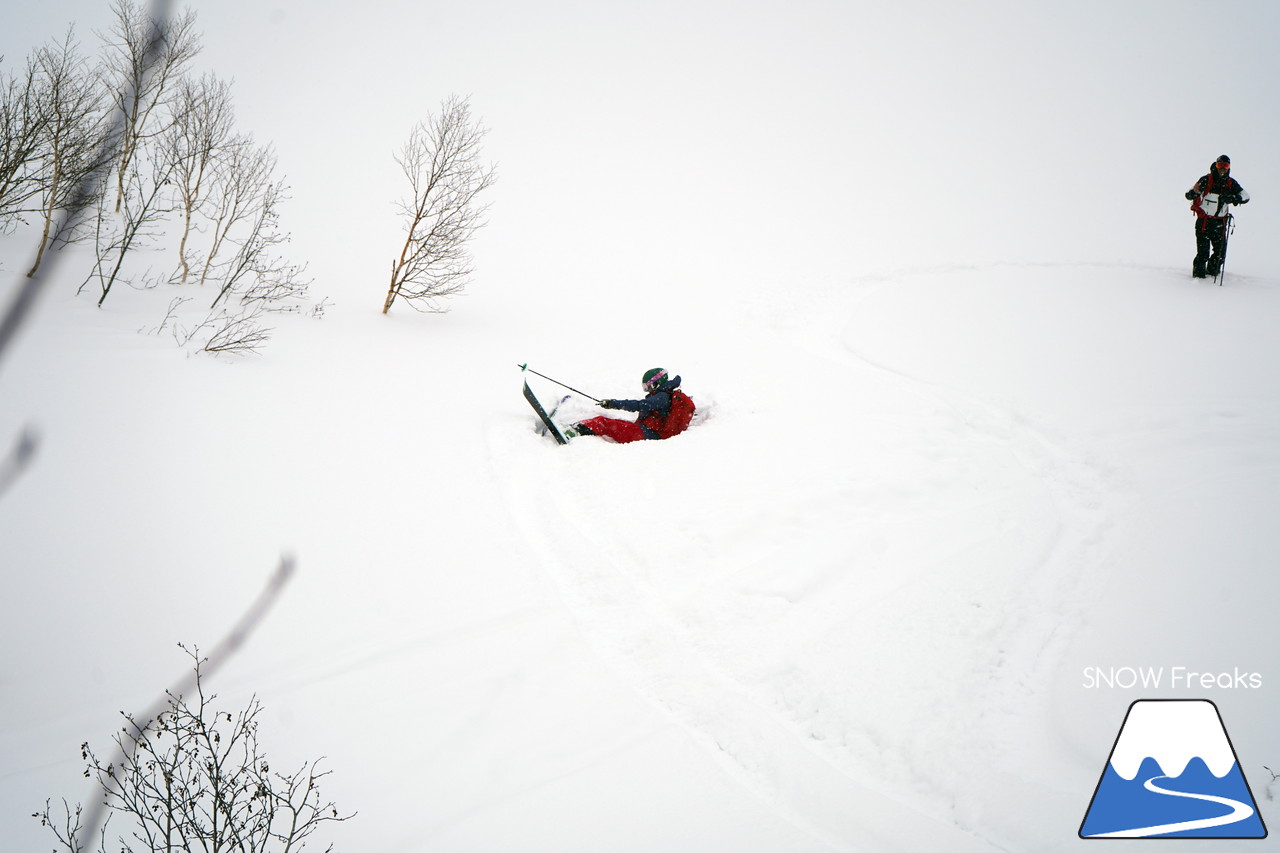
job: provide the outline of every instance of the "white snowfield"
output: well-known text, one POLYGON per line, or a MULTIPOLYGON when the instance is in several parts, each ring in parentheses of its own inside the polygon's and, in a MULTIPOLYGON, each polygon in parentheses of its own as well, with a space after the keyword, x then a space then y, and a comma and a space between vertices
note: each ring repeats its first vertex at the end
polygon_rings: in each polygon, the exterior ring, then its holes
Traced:
MULTIPOLYGON (((298 557, 298 578, 215 687, 229 704, 256 692, 266 706, 261 736, 276 764, 327 755, 325 793, 360 816, 329 834, 341 850, 738 851, 1069 850, 1133 691, 1084 689, 1083 666, 1168 665, 1261 671, 1264 688, 1216 694, 1249 777, 1280 756, 1274 713, 1275 518, 1280 511, 1280 279, 1235 274, 1220 288, 1175 269, 1096 265, 998 265, 909 271, 824 285, 742 286, 671 298, 680 310, 631 332, 588 300, 535 304, 480 299, 443 318, 342 310, 322 321, 287 320, 263 357, 236 363, 189 357, 63 291, 52 294, 0 373, 0 438, 37 423, 43 442, 35 464, 0 502, 5 578, 0 738, 2 833, 32 850, 47 842, 29 815, 49 797, 86 798, 77 745, 108 742, 117 710, 143 708, 181 673, 177 641, 211 647, 255 595, 283 549, 298 557), (562 448, 540 435, 520 392, 521 362, 601 397, 638 396, 640 373, 659 364, 680 375, 701 410, 696 426, 672 440, 620 446, 587 437, 562 448)), ((1133 759, 1149 748, 1176 773, 1165 742, 1124 746, 1133 759)), ((599 411, 575 398, 561 412, 578 416, 599 411)), ((548 401, 562 392, 533 378, 529 383, 548 401)))

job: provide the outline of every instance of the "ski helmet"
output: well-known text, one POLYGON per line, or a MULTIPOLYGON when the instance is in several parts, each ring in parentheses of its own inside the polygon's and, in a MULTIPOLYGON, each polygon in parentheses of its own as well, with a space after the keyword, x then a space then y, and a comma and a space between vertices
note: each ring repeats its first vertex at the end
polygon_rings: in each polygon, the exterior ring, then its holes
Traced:
POLYGON ((645 391, 653 391, 663 382, 667 379, 667 372, 662 368, 654 368, 645 372, 642 378, 642 384, 645 391))
POLYGON ((1216 162, 1223 164, 1229 167, 1231 163, 1231 160, 1229 156, 1225 154, 1218 157, 1216 162))

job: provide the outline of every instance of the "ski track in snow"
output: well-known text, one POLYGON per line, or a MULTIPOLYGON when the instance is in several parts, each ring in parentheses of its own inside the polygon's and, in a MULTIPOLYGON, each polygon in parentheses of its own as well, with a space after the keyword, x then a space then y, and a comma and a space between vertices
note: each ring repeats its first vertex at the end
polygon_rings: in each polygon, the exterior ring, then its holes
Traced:
MULTIPOLYGON (((592 497, 557 491, 548 499, 542 487, 555 472, 538 469, 562 460, 540 453, 525 465, 516 457, 507 500, 585 639, 598 656, 687 731, 731 778, 786 819, 837 849, 1004 849, 1001 839, 979 839, 966 827, 979 824, 985 776, 1000 778, 991 756, 1005 753, 1003 722, 1031 705, 1044 717, 1045 684, 1083 609, 1077 590, 1082 573, 1103 546, 1120 490, 1099 467, 1079 458, 1014 412, 878 364, 840 340, 852 306, 799 308, 809 327, 779 330, 783 342, 837 367, 841 383, 880 383, 935 410, 943 428, 918 451, 944 472, 966 453, 1000 453, 1013 459, 1008 479, 1040 492, 1044 507, 1016 507, 1025 494, 1013 493, 934 507, 902 502, 899 509, 881 509, 880 496, 842 487, 802 485, 707 543, 706 566, 689 569, 704 580, 690 593, 659 587, 637 549, 614 536, 589 507, 592 497), (951 682, 925 688, 918 697, 937 714, 945 714, 954 692, 984 690, 991 713, 981 720, 947 724, 898 744, 879 719, 865 725, 850 693, 826 695, 813 686, 824 674, 797 672, 785 654, 840 627, 859 608, 867 615, 881 603, 937 584, 948 560, 922 558, 891 578, 876 577, 867 601, 849 588, 850 562, 874 549, 875 525, 944 523, 950 514, 974 511, 1010 517, 982 540, 951 545, 951 554, 1002 547, 1001 538, 1020 539, 1020 528, 1035 527, 1025 546, 1035 552, 1004 597, 971 619, 983 660, 963 659, 951 682), (716 592, 745 607, 792 609, 770 626, 788 643, 774 660, 741 661, 726 616, 734 607, 711 608, 716 592), (770 559, 755 551, 761 526, 773 526, 769 543, 778 550, 812 544, 812 553, 790 556, 786 576, 759 571, 770 559), (903 839, 871 835, 868 826, 910 826, 903 839), (1037 610, 1052 601, 1059 618, 1047 621, 1037 610), (894 762, 906 768, 896 779, 880 776, 894 762), (846 552, 833 556, 831 542, 845 542, 846 552), (949 742, 955 749, 945 757, 937 751, 949 742), (857 509, 866 506, 861 527, 857 509), (950 784, 928 781, 942 775, 950 784)), ((935 642, 962 644, 947 635, 944 622, 935 642)), ((629 452, 615 448, 578 447, 579 451, 629 452)))
MULTIPOLYGON (((800 307, 799 314, 826 319, 820 332, 800 327, 789 335, 795 344, 852 371, 879 375, 899 388, 945 407, 962 424, 968 442, 1001 444, 1009 448, 1029 476, 1047 491, 1052 503, 1053 535, 1016 579, 1019 589, 990 628, 991 654, 988 673, 968 686, 985 691, 986 699, 976 704, 989 710, 969 745, 969 776, 958 775, 950 805, 954 819, 962 826, 981 822, 981 814, 1003 781, 1004 771, 1031 779, 1036 772, 1034 760, 1022 766, 992 768, 993 756, 1009 756, 1006 722, 1015 719, 1052 719, 1050 689, 1063 649, 1091 606, 1083 587, 1086 576, 1109 546, 1108 535, 1132 498, 1124 483, 1098 461, 1078 456, 1062 441, 1013 410, 907 373, 881 362, 848 342, 845 330, 859 303, 898 276, 883 276, 859 286, 838 311, 800 307), (1057 619, 1043 619, 1044 607, 1055 609, 1057 619)), ((923 761, 914 771, 922 778, 938 774, 935 755, 906 756, 906 762, 923 761)), ((960 268, 919 270, 919 274, 932 275, 960 268)), ((1007 794, 1017 795, 1017 787, 1009 787, 1007 794)))
POLYGON ((783 818, 838 850, 908 850, 926 836, 951 850, 991 850, 988 845, 868 788, 825 758, 784 722, 751 700, 740 686, 713 668, 696 651, 696 641, 654 592, 630 575, 624 559, 602 550, 573 511, 571 501, 559 500, 543 514, 525 511, 538 503, 540 480, 530 477, 518 485, 511 497, 514 506, 521 506, 525 532, 556 584, 560 596, 586 640, 598 656, 678 724, 736 782, 783 818), (871 829, 889 813, 899 817, 890 823, 912 827, 913 844, 906 846, 871 829), (571 538, 556 534, 569 530, 576 534, 571 538))

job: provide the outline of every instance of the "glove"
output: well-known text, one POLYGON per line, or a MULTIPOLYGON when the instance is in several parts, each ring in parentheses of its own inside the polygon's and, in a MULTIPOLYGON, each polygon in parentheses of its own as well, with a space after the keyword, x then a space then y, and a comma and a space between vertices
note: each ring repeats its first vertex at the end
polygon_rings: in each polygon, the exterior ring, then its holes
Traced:
POLYGON ((602 408, 607 409, 611 409, 615 408, 613 399, 606 399, 599 401, 598 405, 602 408))
POLYGON ((1186 192, 1184 196, 1188 201, 1194 201, 1198 195, 1197 190, 1193 189, 1186 192))
POLYGON ((1223 196, 1223 201, 1228 204, 1240 204, 1241 198, 1239 194, 1230 193, 1223 196))

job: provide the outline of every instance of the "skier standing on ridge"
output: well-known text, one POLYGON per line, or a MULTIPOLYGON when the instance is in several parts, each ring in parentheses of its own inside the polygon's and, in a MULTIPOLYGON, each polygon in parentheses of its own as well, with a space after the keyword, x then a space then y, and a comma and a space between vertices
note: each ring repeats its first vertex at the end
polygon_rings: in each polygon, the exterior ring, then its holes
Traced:
POLYGON ((1227 206, 1248 203, 1249 195, 1237 181, 1230 176, 1231 160, 1224 153, 1212 165, 1208 174, 1200 178, 1185 194, 1185 198, 1192 202, 1191 209, 1196 215, 1195 227, 1197 252, 1193 262, 1193 278, 1216 277, 1221 269, 1226 250, 1227 228, 1230 214, 1227 206))
POLYGON ((576 424, 565 431, 568 437, 594 435, 621 443, 643 440, 666 439, 682 432, 689 426, 696 407, 691 398, 679 389, 681 377, 670 378, 663 368, 653 368, 642 376, 642 386, 646 393, 644 399, 634 400, 606 399, 598 402, 602 408, 635 412, 640 415, 635 422, 600 416, 576 424))

